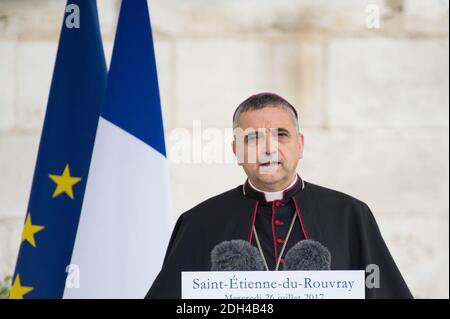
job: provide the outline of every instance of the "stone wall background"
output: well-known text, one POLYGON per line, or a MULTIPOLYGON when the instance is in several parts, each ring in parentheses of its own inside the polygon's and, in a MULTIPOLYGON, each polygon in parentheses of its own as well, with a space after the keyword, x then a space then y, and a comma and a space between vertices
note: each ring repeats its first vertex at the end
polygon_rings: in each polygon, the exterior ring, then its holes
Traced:
MULTIPOLYGON (((449 298, 449 69, 448 30, 449 2, 441 0, 339 0, 245 0, 149 0, 168 149, 174 142, 171 134, 175 128, 186 128, 192 132, 193 120, 201 120, 202 127, 229 128, 234 108, 250 94, 261 91, 275 91, 284 96, 298 108, 305 139, 305 158, 300 162, 299 173, 306 180, 350 194, 364 201, 371 207, 393 256, 415 296, 419 298, 449 298), (368 4, 376 5, 381 14, 380 28, 371 29, 366 26, 368 4)), ((0 278, 13 272, 19 244, 55 58, 65 0, 1 0, 0 5, 0 278)), ((242 183, 246 175, 234 164, 179 164, 171 163, 174 219, 181 213, 204 199, 242 183)), ((99 11, 106 56, 110 58, 120 0, 98 0, 99 11)))

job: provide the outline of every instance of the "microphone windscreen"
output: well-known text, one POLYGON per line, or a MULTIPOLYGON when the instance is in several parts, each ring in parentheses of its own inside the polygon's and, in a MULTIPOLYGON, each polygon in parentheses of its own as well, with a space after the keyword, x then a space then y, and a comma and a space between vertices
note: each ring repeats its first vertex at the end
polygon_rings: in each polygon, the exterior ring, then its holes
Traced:
POLYGON ((211 271, 260 271, 265 270, 264 262, 257 248, 246 241, 242 240, 231 240, 222 242, 215 246, 211 252, 211 271))
POLYGON ((302 240, 293 246, 287 253, 284 259, 284 263, 283 270, 330 270, 331 260, 331 255, 328 249, 320 243, 316 241, 312 240, 302 240))

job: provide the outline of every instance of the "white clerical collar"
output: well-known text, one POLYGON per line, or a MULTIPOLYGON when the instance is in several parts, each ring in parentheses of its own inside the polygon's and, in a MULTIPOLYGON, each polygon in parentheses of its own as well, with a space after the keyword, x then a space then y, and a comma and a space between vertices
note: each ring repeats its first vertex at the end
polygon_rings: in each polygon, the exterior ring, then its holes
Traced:
POLYGON ((298 176, 297 174, 293 182, 287 187, 284 190, 275 192, 269 192, 261 190, 256 187, 251 183, 250 179, 248 179, 249 185, 254 189, 259 192, 264 193, 265 197, 265 199, 267 202, 271 202, 277 200, 282 200, 283 198, 283 192, 291 187, 297 182, 298 176))

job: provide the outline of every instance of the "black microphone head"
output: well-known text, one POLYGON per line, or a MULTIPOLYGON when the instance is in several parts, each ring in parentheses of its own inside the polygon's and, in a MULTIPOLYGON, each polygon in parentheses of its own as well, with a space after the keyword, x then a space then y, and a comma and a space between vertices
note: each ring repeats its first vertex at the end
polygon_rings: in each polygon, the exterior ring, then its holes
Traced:
POLYGON ((316 241, 312 240, 302 240, 294 245, 287 253, 284 259, 284 270, 330 270, 331 260, 331 255, 328 249, 320 243, 316 241))
POLYGON ((215 246, 211 252, 211 271, 258 271, 265 270, 264 262, 257 248, 246 241, 242 240, 231 240, 222 242, 215 246))

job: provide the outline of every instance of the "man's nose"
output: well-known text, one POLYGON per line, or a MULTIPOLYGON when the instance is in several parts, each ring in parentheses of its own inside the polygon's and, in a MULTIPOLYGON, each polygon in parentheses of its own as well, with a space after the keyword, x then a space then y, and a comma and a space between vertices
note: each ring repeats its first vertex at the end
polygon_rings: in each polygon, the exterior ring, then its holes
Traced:
POLYGON ((276 152, 277 151, 276 149, 277 141, 270 135, 265 137, 265 154, 268 155, 269 155, 276 152))

